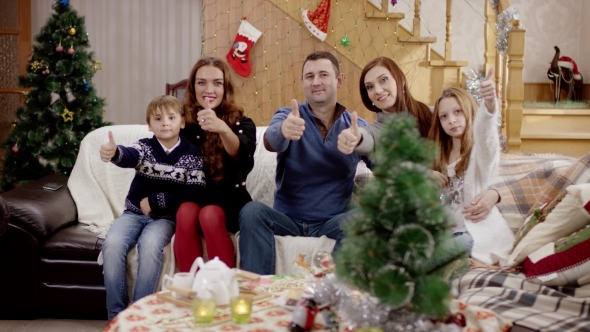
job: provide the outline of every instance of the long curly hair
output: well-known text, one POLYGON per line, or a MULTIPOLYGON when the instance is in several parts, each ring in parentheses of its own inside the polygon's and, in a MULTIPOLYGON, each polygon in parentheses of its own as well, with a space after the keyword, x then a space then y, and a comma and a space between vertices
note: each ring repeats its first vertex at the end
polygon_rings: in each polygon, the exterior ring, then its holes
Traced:
POLYGON ((375 106, 369 97, 367 89, 365 85, 365 77, 368 71, 374 67, 381 66, 387 69, 391 74, 397 85, 397 99, 394 106, 396 113, 403 112, 407 109, 418 121, 418 128, 422 137, 427 137, 432 121, 432 113, 426 104, 416 100, 412 96, 409 89, 406 84, 407 80, 405 75, 398 65, 392 59, 385 57, 378 57, 370 61, 363 69, 359 81, 359 88, 362 101, 367 109, 374 112, 381 112, 382 110, 375 106))
POLYGON ((452 138, 445 132, 439 119, 440 103, 442 99, 450 97, 455 98, 466 119, 466 126, 461 140, 460 155, 460 160, 455 167, 455 172, 457 176, 463 175, 468 167, 469 159, 473 146, 473 120, 477 109, 477 105, 475 101, 467 91, 463 89, 454 87, 450 87, 443 90, 443 91, 435 103, 432 124, 428 138, 436 143, 438 147, 438 152, 434 164, 434 170, 447 175, 447 171, 446 166, 449 160, 449 156, 452 149, 452 138))
MULTIPOLYGON (((201 67, 208 66, 215 67, 222 71, 223 75, 223 82, 224 94, 221 103, 214 110, 217 117, 225 122, 230 128, 234 127, 236 123, 242 119, 244 111, 242 107, 238 106, 235 102, 235 88, 232 82, 228 65, 220 59, 216 57, 204 57, 196 62, 192 69, 188 80, 187 89, 184 96, 184 102, 188 109, 186 120, 188 124, 196 124, 196 114, 204 108, 198 103, 195 88, 195 83, 197 72, 201 67)), ((204 131, 205 140, 200 147, 204 157, 204 164, 209 176, 217 183, 221 181, 226 176, 223 164, 223 159, 225 151, 220 135, 217 133, 204 131)))

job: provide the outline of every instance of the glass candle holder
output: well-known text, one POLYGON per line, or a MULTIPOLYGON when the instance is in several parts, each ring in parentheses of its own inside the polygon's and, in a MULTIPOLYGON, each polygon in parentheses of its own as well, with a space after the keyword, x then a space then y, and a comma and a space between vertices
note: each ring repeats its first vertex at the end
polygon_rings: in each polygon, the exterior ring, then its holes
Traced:
POLYGON ((195 298, 192 303, 195 323, 200 324, 210 324, 213 320, 215 315, 216 305, 216 301, 212 298, 195 298))
POLYGON ((239 295, 230 299, 230 303, 232 322, 241 324, 244 323, 249 323, 251 318, 252 306, 252 300, 253 300, 252 296, 244 295, 239 295))

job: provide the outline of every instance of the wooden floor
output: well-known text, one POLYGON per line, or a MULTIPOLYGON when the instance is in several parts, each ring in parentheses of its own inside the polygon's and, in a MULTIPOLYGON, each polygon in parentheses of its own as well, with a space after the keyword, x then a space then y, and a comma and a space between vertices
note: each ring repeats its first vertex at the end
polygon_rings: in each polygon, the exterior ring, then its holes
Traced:
POLYGON ((0 332, 62 332, 66 331, 71 332, 96 332, 103 331, 107 324, 107 320, 84 320, 62 319, 38 319, 34 320, 0 320, 0 332))

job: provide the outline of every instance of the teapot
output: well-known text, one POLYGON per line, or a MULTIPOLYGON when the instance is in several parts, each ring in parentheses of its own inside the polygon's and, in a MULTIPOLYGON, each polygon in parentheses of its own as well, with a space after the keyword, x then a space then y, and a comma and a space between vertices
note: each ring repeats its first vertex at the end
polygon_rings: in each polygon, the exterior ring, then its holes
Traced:
POLYGON ((197 257, 191 268, 190 272, 194 274, 197 269, 196 275, 192 285, 192 290, 196 291, 198 298, 214 298, 218 306, 226 305, 230 303, 230 298, 239 295, 239 287, 236 278, 236 273, 235 269, 231 269, 217 257, 214 258, 205 263, 201 257, 197 257))

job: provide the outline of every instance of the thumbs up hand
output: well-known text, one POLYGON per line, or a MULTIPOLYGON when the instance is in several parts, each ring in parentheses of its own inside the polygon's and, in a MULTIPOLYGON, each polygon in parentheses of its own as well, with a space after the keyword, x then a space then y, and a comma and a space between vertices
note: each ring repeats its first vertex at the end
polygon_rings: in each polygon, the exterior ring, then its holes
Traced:
POLYGON ((231 131, 230 127, 224 121, 217 117, 217 115, 213 109, 211 108, 209 98, 204 97, 204 102, 203 109, 197 113, 197 117, 198 123, 203 130, 216 133, 225 133, 231 131))
POLYGON ((492 77, 494 73, 494 66, 489 71, 484 79, 480 84, 480 93, 483 99, 484 99, 485 105, 489 113, 494 113, 495 111, 496 96, 495 85, 493 81, 492 77))
POLYGON ((100 156, 102 161, 106 162, 110 162, 113 157, 114 157, 117 150, 117 144, 116 144, 111 131, 109 131, 108 134, 108 142, 101 145, 100 150, 100 156))
POLYGON ((353 111, 351 119, 351 127, 344 130, 339 134, 338 139, 338 143, 337 147, 339 151, 343 153, 348 155, 352 153, 354 149, 359 143, 362 137, 359 130, 358 123, 358 116, 356 111, 353 111))
POLYGON ((281 126, 281 131, 284 137, 289 140, 299 140, 303 134, 305 130, 305 120, 300 117, 299 109, 299 105, 296 99, 292 99, 291 104, 292 111, 283 122, 281 126))

